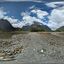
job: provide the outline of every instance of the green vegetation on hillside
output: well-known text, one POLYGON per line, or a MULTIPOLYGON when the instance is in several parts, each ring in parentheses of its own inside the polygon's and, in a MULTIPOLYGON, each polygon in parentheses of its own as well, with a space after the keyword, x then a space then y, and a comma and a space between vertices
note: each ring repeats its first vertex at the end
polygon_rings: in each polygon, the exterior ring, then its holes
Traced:
POLYGON ((59 28, 54 32, 64 32, 64 26, 63 26, 59 28))

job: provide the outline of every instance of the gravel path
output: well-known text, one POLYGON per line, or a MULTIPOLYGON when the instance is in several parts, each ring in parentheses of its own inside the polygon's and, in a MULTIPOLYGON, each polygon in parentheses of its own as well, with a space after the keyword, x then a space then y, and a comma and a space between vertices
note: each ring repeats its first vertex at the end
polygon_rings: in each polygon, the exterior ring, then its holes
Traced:
POLYGON ((46 33, 40 32, 36 33, 38 32, 34 32, 32 33, 31 31, 30 33, 22 34, 14 34, 9 38, 5 39, 7 38, 1 38, 0 36, 0 64, 22 64, 20 63, 24 64, 28 63, 31 64, 29 63, 34 64, 37 63, 35 64, 48 63, 61 63, 59 64, 64 63, 64 33, 46 33))

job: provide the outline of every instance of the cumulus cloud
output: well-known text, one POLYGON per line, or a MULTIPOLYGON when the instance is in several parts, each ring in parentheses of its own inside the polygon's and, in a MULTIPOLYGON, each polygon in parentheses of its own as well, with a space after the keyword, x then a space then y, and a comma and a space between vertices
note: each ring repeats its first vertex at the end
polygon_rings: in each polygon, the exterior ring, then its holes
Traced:
POLYGON ((49 17, 49 21, 48 25, 52 30, 56 30, 58 28, 62 26, 64 26, 64 9, 59 9, 61 10, 57 9, 53 9, 50 16, 49 17))
POLYGON ((22 19, 24 24, 31 24, 29 25, 33 24, 34 21, 37 22, 43 23, 44 22, 40 19, 34 16, 33 17, 29 15, 31 14, 24 13, 25 12, 21 13, 23 17, 22 19))
POLYGON ((32 25, 34 21, 39 22, 43 24, 48 26, 49 27, 53 30, 55 30, 60 27, 63 26, 64 26, 64 10, 62 6, 60 9, 53 9, 50 15, 48 15, 49 14, 45 11, 39 10, 40 9, 34 10, 34 9, 30 11, 32 12, 28 13, 29 12, 25 13, 27 12, 22 12, 21 15, 23 16, 22 20, 23 21, 15 25, 17 26, 18 24, 18 27, 21 27, 27 24, 31 25, 31 23, 32 25), (47 19, 48 23, 43 22, 44 18, 45 19, 44 15, 45 17, 47 14, 48 16, 49 22, 47 19), (38 17, 32 16, 34 17, 30 16, 30 13, 35 13, 37 16, 38 17), (43 20, 42 21, 42 19, 43 19, 43 20))
POLYGON ((64 26, 64 1, 60 1, 62 2, 54 2, 46 3, 47 6, 50 7, 54 8, 52 11, 50 16, 48 16, 49 20, 48 25, 52 30, 55 30, 62 26, 64 26))
POLYGON ((23 19, 25 24, 31 24, 29 25, 33 24, 34 21, 37 22, 43 23, 41 20, 35 17, 32 17, 28 15, 26 16, 24 16, 23 19))
POLYGON ((4 10, 2 6, 0 9, 0 19, 4 17, 5 14, 6 16, 7 12, 4 12, 4 10))
POLYGON ((31 10, 31 13, 33 13, 37 15, 37 17, 33 17, 35 16, 31 17, 30 14, 26 13, 22 13, 23 17, 23 23, 26 24, 31 24, 29 25, 33 24, 34 21, 39 22, 43 24, 48 26, 49 27, 53 30, 55 30, 62 26, 64 26, 64 10, 62 6, 61 9, 53 9, 50 15, 45 11, 39 10, 41 9, 38 9, 34 10, 36 9, 31 10), (46 14, 49 20, 46 20, 49 22, 47 23, 43 22, 44 18, 45 20, 46 18, 45 19, 46 14))
POLYGON ((2 19, 8 20, 13 27, 17 28, 21 28, 23 25, 23 23, 17 19, 7 16, 3 16, 5 17, 2 19))
POLYGON ((18 19, 13 18, 6 15, 8 13, 6 12, 5 11, 3 7, 1 7, 0 10, 0 19, 6 19, 7 20, 14 26, 13 24, 16 24, 18 21, 18 19))
POLYGON ((60 7, 64 6, 64 1, 60 1, 62 2, 54 2, 46 3, 47 6, 50 7, 54 8, 59 7, 60 7))
POLYGON ((26 12, 22 12, 21 14, 22 18, 23 16, 22 21, 20 21, 17 19, 10 17, 6 15, 8 13, 6 12, 2 9, 0 9, 0 14, 1 12, 0 17, 1 19, 5 19, 9 21, 12 25, 14 27, 22 28, 23 26, 29 24, 29 25, 33 24, 34 20, 36 22, 45 23, 41 21, 42 20, 35 17, 30 16, 30 13, 26 12))
POLYGON ((6 19, 12 24, 14 24, 18 22, 19 20, 8 16, 4 16, 3 20, 4 19, 6 19))
POLYGON ((49 14, 45 11, 40 10, 38 9, 34 9, 36 10, 32 10, 31 12, 36 14, 39 19, 44 19, 44 15, 45 16, 49 14))
POLYGON ((30 14, 27 10, 26 12, 21 12, 22 20, 22 21, 19 20, 15 18, 7 16, 7 14, 6 16, 7 12, 5 12, 3 8, 0 8, 0 20, 1 18, 6 19, 11 23, 13 27, 16 27, 21 28, 26 25, 30 25, 34 23, 34 21, 37 22, 39 22, 43 24, 48 26, 49 27, 53 30, 57 30, 56 29, 62 26, 64 26, 64 6, 60 7, 61 8, 56 8, 51 11, 51 12, 49 16, 48 12, 38 9, 34 9, 35 6, 31 7, 33 8, 30 12, 30 14), (47 18, 45 17, 46 15, 49 20, 45 20, 49 22, 48 23, 44 22, 44 18, 45 19, 47 18), (36 17, 34 16, 29 15, 32 13, 36 14, 36 17))
POLYGON ((44 23, 42 19, 43 19, 45 15, 48 15, 48 13, 44 11, 38 9, 36 10, 31 10, 30 14, 29 12, 21 12, 22 20, 22 21, 16 24, 14 24, 15 28, 16 26, 20 28, 21 28, 26 25, 31 25, 35 22, 38 22, 45 25, 46 25, 45 21, 44 23), (37 17, 29 15, 32 13, 34 13, 38 16, 37 17))
POLYGON ((23 17, 21 22, 14 24, 13 25, 14 27, 18 27, 21 28, 26 25, 31 25, 35 22, 37 22, 41 23, 45 25, 46 23, 42 21, 43 20, 36 18, 38 17, 33 17, 28 14, 27 14, 23 12, 22 15, 23 17))

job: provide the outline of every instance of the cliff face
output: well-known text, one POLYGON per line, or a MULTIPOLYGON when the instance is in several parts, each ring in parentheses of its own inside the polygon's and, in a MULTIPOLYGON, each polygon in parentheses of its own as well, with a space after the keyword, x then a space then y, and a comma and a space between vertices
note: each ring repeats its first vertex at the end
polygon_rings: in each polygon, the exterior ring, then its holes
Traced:
POLYGON ((7 20, 1 19, 0 20, 0 31, 14 31, 15 29, 7 20))

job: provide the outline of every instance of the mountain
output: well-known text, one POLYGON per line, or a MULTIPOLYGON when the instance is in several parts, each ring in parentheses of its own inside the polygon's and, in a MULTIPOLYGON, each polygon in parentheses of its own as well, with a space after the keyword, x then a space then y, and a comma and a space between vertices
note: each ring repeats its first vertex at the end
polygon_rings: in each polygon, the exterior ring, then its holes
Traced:
POLYGON ((0 19, 0 31, 14 31, 16 29, 7 21, 9 20, 0 19))
POLYGON ((52 31, 49 27, 38 22, 35 22, 31 25, 26 25, 21 28, 22 29, 18 28, 15 28, 10 24, 8 20, 0 19, 0 31, 10 31, 8 32, 12 31, 16 31, 14 30, 19 31, 17 30, 24 31, 29 31, 34 32, 45 31, 43 32, 47 31, 45 32, 51 32, 52 31))
POLYGON ((23 31, 27 31, 36 32, 42 31, 47 32, 51 32, 52 31, 49 27, 38 22, 35 22, 31 25, 23 26, 22 29, 23 31))
POLYGON ((64 26, 61 27, 56 30, 58 32, 64 32, 64 26))

